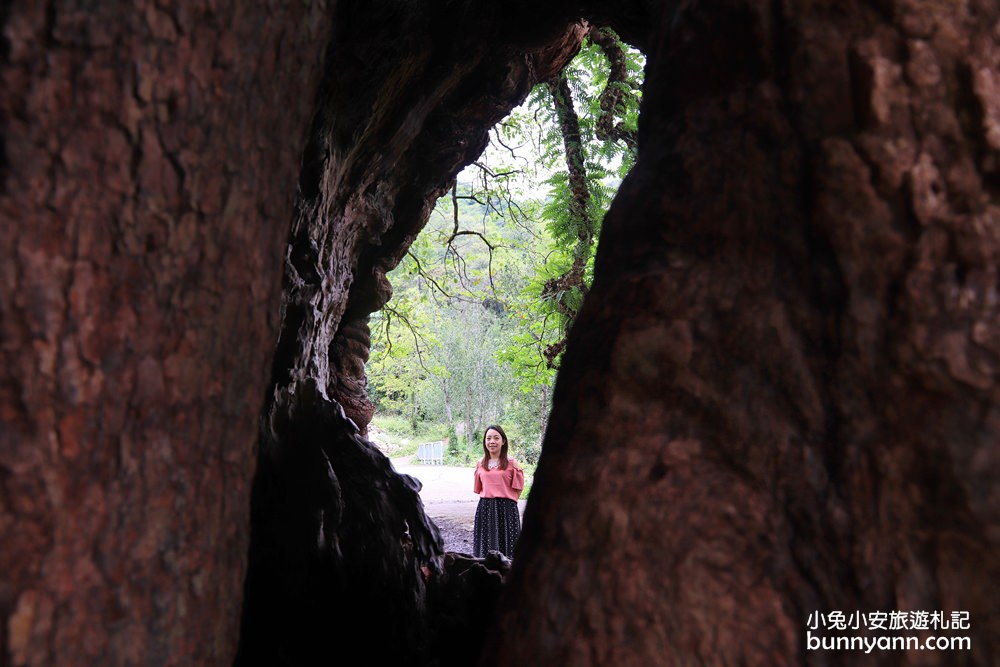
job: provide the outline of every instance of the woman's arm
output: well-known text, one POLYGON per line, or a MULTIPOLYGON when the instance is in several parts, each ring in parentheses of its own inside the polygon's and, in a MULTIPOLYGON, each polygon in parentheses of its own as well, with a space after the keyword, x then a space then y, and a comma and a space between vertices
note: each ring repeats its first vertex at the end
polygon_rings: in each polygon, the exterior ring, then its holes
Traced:
POLYGON ((479 494, 482 492, 483 488, 480 472, 480 464, 477 462, 476 468, 474 472, 474 486, 473 493, 479 494))

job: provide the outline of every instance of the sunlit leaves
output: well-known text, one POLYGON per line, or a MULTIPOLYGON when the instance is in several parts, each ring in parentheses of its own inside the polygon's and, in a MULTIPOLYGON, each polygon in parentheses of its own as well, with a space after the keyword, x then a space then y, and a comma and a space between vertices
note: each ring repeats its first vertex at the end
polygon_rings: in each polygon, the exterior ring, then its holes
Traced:
POLYGON ((439 201, 426 226, 397 269, 390 274, 395 296, 383 312, 372 317, 373 347, 369 370, 371 395, 381 409, 415 413, 422 410, 440 420, 447 409, 454 410, 454 419, 515 418, 527 421, 516 428, 539 435, 555 373, 545 355, 560 346, 592 280, 594 253, 601 223, 619 185, 634 162, 643 56, 622 46, 613 33, 592 31, 566 73, 581 135, 571 148, 580 152, 587 194, 584 215, 570 215, 576 206, 566 165, 567 151, 550 88, 543 83, 531 91, 526 102, 491 130, 491 142, 482 156, 459 176, 457 186, 439 201), (614 119, 606 115, 608 105, 614 103, 614 119), (613 78, 628 73, 622 82, 613 78))

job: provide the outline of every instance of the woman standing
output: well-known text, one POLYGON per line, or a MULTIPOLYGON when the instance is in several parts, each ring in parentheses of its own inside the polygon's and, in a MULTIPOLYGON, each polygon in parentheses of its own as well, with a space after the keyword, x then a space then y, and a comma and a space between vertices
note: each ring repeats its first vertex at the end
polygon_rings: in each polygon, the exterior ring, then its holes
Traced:
POLYGON ((498 551, 511 558, 520 533, 520 516, 517 502, 524 487, 524 474, 515 459, 508 457, 508 439, 502 428, 493 424, 485 430, 483 445, 484 457, 477 463, 474 475, 474 492, 480 495, 474 523, 474 557, 483 558, 488 551, 498 551))

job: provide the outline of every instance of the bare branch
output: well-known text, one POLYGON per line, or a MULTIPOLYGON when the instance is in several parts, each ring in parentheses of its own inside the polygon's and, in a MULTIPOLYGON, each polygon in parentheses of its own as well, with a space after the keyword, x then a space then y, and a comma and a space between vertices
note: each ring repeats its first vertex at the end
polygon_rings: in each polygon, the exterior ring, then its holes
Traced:
POLYGON ((408 251, 407 255, 414 261, 417 266, 418 275, 431 284, 445 297, 449 299, 454 298, 447 291, 440 286, 438 282, 427 273, 424 270, 419 260, 412 252, 408 251))
POLYGON ((490 254, 492 258, 492 252, 497 246, 493 245, 482 233, 476 231, 466 230, 459 231, 455 231, 448 241, 449 245, 459 236, 468 235, 478 236, 483 242, 491 250, 490 254))
POLYGON ((473 162, 473 165, 480 169, 486 175, 488 175, 492 178, 496 179, 521 173, 521 170, 516 170, 501 172, 495 172, 486 165, 479 162, 473 162))
POLYGON ((414 348, 416 352, 418 363, 423 370, 429 375, 434 375, 426 366, 423 359, 423 355, 421 348, 422 337, 416 327, 414 327, 407 317, 388 305, 383 307, 384 311, 392 314, 405 325, 413 338, 414 342, 414 348))
MULTIPOLYGON (((515 151, 516 150, 506 144, 501 137, 498 129, 494 126, 493 130, 496 143, 508 151, 513 159, 522 161, 526 166, 530 162, 523 156, 518 155, 515 151)), ((521 149, 521 146, 517 147, 521 149)))
MULTIPOLYGON (((454 234, 458 232, 459 226, 459 213, 457 189, 457 180, 452 187, 452 202, 453 206, 454 228, 452 238, 454 238, 454 234)), ((450 246, 450 239, 448 243, 450 246)))

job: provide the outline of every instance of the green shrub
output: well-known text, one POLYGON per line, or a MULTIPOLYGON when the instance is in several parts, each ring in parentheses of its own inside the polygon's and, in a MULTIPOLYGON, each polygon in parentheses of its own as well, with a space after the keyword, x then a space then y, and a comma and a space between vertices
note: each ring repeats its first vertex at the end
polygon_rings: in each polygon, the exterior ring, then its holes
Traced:
POLYGON ((408 419, 400 415, 386 414, 379 413, 373 417, 372 424, 388 434, 397 438, 409 438, 413 435, 408 419))
POLYGON ((445 457, 445 464, 455 466, 471 467, 474 463, 474 461, 469 453, 470 452, 462 452, 454 453, 447 451, 445 457))
POLYGON ((454 424, 449 424, 447 436, 448 440, 448 446, 447 451, 449 456, 458 457, 463 453, 464 448, 459 440, 454 424))

